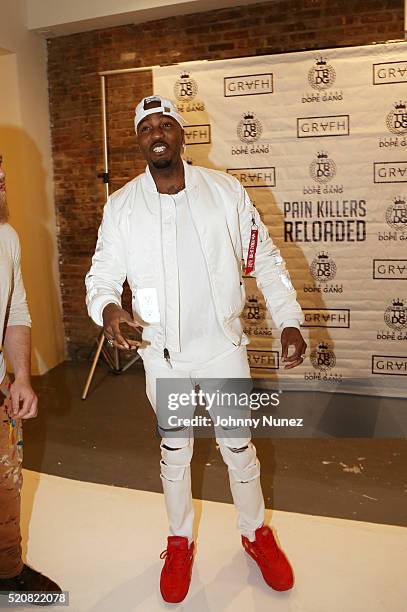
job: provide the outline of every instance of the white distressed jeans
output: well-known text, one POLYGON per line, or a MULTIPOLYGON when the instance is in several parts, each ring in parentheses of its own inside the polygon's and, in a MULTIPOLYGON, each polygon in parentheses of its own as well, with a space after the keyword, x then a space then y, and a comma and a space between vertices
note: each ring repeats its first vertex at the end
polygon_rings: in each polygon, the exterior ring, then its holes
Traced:
MULTIPOLYGON (((246 436, 237 438, 233 438, 233 431, 223 432, 221 428, 215 428, 216 438, 220 451, 228 469, 231 492, 238 515, 238 527, 241 533, 253 541, 255 530, 264 523, 264 500, 260 483, 260 465, 256 455, 256 450, 250 439, 250 432, 246 430, 246 436)), ((193 433, 191 428, 180 437, 166 437, 164 432, 161 443, 161 476, 169 524, 170 534, 187 537, 191 543, 194 515, 192 499, 190 463, 193 455, 193 433)), ((146 376, 146 390, 149 401, 157 415, 157 402, 156 387, 157 379, 180 379, 180 391, 190 392, 198 384, 203 391, 210 389, 210 381, 222 379, 251 379, 245 345, 233 349, 198 367, 197 364, 174 364, 171 370, 164 358, 151 351, 143 351, 143 358, 146 376)))

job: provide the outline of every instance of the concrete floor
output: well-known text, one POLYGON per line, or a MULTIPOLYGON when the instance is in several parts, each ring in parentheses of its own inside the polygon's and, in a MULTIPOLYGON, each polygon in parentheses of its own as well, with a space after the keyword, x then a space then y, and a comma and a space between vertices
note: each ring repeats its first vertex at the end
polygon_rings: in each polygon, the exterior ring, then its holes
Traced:
MULTIPOLYGON (((66 362, 44 376, 35 378, 34 385, 40 399, 38 419, 25 423, 25 469, 82 481, 161 493, 159 473, 159 441, 155 432, 155 418, 144 392, 144 373, 141 365, 136 364, 119 376, 110 373, 103 364, 98 366, 90 394, 84 403, 80 398, 90 364, 66 362)), ((267 507, 290 512, 402 526, 407 526, 407 440, 403 438, 334 438, 330 432, 322 438, 284 439, 259 439, 255 441, 262 466, 262 481, 267 507)), ((209 439, 196 439, 192 471, 194 499, 231 503, 226 470, 214 443, 209 439)), ((399 415, 407 411, 404 400, 355 396, 337 396, 327 404, 326 394, 286 392, 290 405, 306 411, 311 406, 323 406, 319 421, 324 423, 329 410, 329 421, 337 421, 335 414, 371 409, 377 415, 379 409, 396 411, 399 415)))

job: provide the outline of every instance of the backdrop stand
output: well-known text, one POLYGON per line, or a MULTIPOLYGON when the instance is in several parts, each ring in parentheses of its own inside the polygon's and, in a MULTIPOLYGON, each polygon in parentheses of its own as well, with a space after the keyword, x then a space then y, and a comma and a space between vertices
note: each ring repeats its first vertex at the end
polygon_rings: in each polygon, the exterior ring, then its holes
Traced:
POLYGON ((118 375, 125 371, 141 358, 138 353, 135 355, 122 367, 120 361, 119 350, 115 347, 113 350, 113 357, 104 347, 106 339, 102 330, 97 340, 97 347, 87 379, 82 392, 82 400, 86 399, 100 355, 102 352, 108 364, 110 369, 114 374, 118 375))

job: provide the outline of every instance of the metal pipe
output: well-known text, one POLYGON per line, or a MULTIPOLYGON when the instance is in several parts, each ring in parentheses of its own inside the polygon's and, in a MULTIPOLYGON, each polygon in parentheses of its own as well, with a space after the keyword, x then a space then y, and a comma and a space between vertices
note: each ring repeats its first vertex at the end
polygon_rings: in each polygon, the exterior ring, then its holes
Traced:
MULTIPOLYGON (((186 66, 192 64, 194 65, 202 63, 214 63, 228 61, 223 59, 211 60, 213 59, 195 60, 180 62, 176 62, 168 64, 156 65, 141 67, 102 71, 98 73, 101 77, 106 76, 120 74, 150 71, 156 68, 160 68, 172 66, 186 66)), ((407 38, 407 0, 404 0, 405 4, 404 13, 404 28, 405 38, 407 38)), ((373 42, 369 44, 371 45, 402 42, 402 38, 398 39, 393 39, 385 41, 381 41, 380 43, 373 42)), ((291 49, 293 50, 275 53, 274 55, 291 54, 300 52, 304 52, 304 49, 291 49)), ((332 48, 343 48, 350 45, 340 45, 332 48)), ((230 58, 228 59, 242 59, 242 57, 230 58)), ((261 55, 255 57, 259 58, 264 57, 261 55)), ((243 57, 247 59, 247 56, 243 57)))
POLYGON ((132 73, 136 72, 149 71, 155 68, 159 68, 161 66, 155 65, 153 66, 132 68, 122 69, 103 71, 99 72, 99 75, 103 77, 106 76, 118 74, 132 73))
POLYGON ((150 71, 156 68, 159 68, 173 66, 180 66, 192 64, 207 63, 213 63, 219 61, 226 61, 224 60, 211 60, 205 59, 205 60, 177 62, 170 64, 158 65, 154 65, 143 67, 139 67, 122 69, 103 71, 97 73, 101 76, 106 76, 118 74, 132 73, 137 72, 150 71))
MULTIPOLYGON (((108 176, 109 169, 108 162, 108 155, 107 132, 107 124, 106 101, 106 80, 104 74, 101 77, 101 94, 102 116, 103 144, 104 166, 104 173, 107 178, 108 176)), ((105 185, 106 199, 109 197, 109 184, 108 180, 104 180, 105 185)))

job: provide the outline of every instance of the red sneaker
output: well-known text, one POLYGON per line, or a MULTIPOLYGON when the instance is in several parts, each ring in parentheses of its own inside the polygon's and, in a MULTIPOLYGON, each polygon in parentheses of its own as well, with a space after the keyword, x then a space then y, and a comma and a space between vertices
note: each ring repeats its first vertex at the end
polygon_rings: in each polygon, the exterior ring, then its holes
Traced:
POLYGON ((194 548, 194 542, 188 548, 188 538, 179 536, 169 536, 167 539, 168 542, 167 549, 161 553, 160 558, 165 559, 165 563, 161 573, 160 584, 161 593, 164 601, 171 603, 180 603, 186 596, 189 589, 191 579, 194 548))
POLYGON ((274 535, 269 527, 264 525, 255 531, 255 541, 251 542, 244 536, 242 536, 242 543, 245 550, 256 562, 260 569, 266 583, 275 590, 280 591, 290 590, 293 587, 294 581, 293 573, 290 565, 286 557, 275 541, 274 535))

